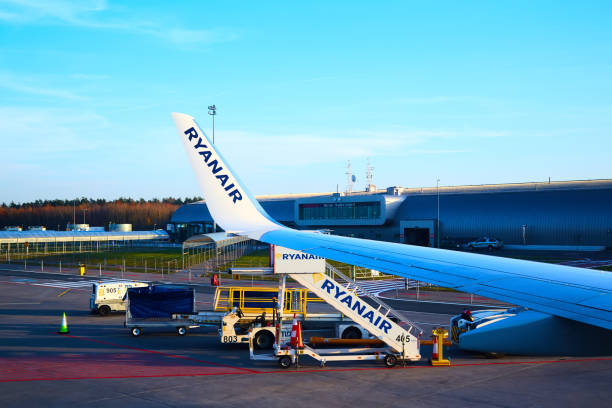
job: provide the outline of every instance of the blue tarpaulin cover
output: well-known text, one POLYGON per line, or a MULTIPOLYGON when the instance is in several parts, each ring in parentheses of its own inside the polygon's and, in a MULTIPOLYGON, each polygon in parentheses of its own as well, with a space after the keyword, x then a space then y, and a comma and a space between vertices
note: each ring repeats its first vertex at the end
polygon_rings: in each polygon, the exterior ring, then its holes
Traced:
POLYGON ((194 298, 195 294, 194 289, 179 286, 169 285, 153 285, 155 286, 128 288, 127 294, 129 301, 130 314, 134 318, 166 317, 171 318, 172 314, 190 314, 195 313, 194 306, 194 298))

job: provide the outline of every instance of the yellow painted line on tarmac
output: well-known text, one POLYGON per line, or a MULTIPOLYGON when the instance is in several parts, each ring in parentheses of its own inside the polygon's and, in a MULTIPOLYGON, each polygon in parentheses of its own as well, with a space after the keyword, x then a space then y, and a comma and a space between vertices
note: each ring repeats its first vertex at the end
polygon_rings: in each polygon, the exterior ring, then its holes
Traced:
POLYGON ((62 296, 71 290, 70 288, 68 289, 67 289, 58 295, 58 297, 61 297, 62 296))

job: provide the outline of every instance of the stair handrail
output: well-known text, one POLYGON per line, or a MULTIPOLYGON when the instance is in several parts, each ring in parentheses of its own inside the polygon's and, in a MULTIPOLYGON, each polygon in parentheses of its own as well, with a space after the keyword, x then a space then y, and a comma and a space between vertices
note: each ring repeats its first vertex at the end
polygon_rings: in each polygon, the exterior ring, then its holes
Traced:
POLYGON ((326 262, 326 268, 336 275, 340 276, 347 284, 346 288, 352 283, 363 293, 374 302, 383 307, 389 312, 386 313, 390 314, 399 319, 399 323, 407 323, 410 327, 409 334, 413 328, 418 331, 419 338, 424 332, 422 328, 402 314, 396 311, 383 301, 372 293, 359 285, 360 284, 345 275, 332 265, 326 262))

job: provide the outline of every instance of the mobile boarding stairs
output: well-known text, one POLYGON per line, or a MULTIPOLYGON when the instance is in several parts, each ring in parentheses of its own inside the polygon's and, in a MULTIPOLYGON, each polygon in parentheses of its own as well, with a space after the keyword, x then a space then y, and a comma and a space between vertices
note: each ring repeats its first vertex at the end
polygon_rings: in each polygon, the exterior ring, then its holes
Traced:
POLYGON ((318 361, 322 367, 330 361, 365 360, 383 360, 387 366, 392 367, 400 360, 403 362, 420 360, 420 338, 423 332, 417 325, 407 319, 348 277, 329 264, 325 264, 327 274, 319 273, 292 273, 282 274, 279 280, 278 305, 284 305, 285 284, 287 275, 314 293, 338 311, 360 325, 370 333, 372 337, 381 340, 385 347, 371 348, 364 347, 323 349, 316 349, 306 345, 302 348, 290 348, 287 333, 291 333, 291 327, 283 327, 283 307, 277 307, 278 321, 276 339, 273 354, 254 353, 253 339, 260 328, 253 328, 250 333, 249 340, 250 358, 254 360, 277 360, 281 368, 287 368, 298 361, 300 355, 307 355, 318 361), (357 296, 357 288, 370 299, 370 304, 357 296), (337 276, 346 283, 341 284, 331 276, 337 276))

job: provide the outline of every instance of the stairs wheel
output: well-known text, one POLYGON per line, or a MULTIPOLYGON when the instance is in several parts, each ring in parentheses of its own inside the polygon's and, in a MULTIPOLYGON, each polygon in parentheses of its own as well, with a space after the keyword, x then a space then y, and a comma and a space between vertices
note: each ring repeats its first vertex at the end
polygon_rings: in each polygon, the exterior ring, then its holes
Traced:
POLYGON ((396 356, 391 354, 387 354, 384 358, 384 363, 386 367, 391 368, 395 366, 397 364, 398 360, 396 356))

